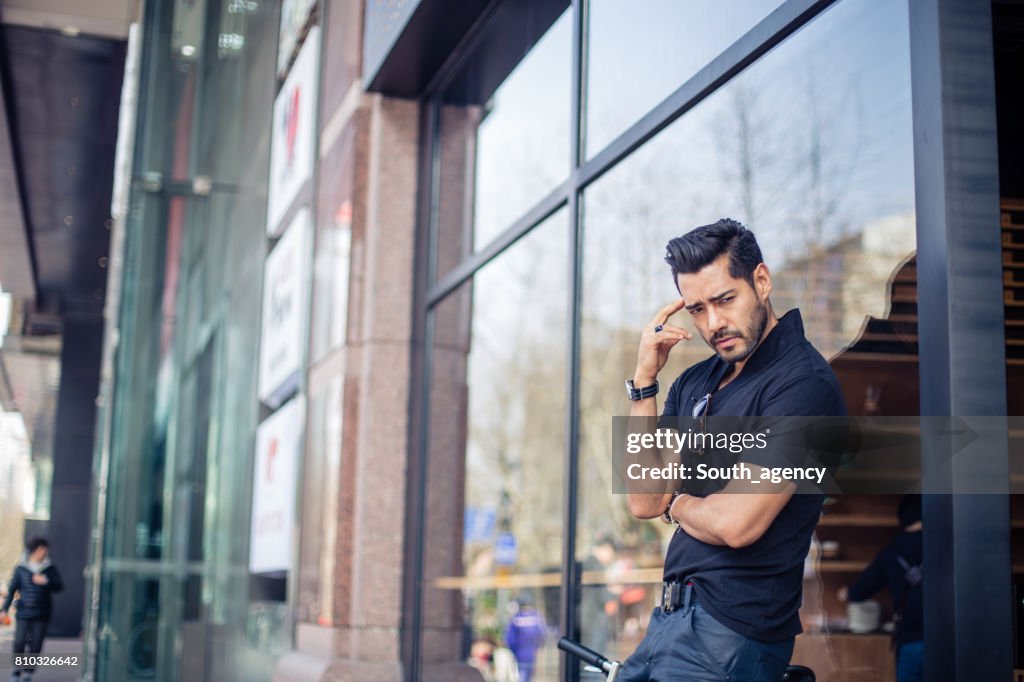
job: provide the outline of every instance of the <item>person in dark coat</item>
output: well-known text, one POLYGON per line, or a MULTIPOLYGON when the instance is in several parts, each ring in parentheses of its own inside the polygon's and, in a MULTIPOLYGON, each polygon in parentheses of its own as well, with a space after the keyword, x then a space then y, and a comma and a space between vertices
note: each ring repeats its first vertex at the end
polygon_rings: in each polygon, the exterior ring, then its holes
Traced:
POLYGON ((898 514, 902 532, 880 551, 852 587, 840 589, 839 600, 856 602, 866 600, 887 587, 892 600, 894 625, 893 640, 896 657, 896 678, 898 682, 919 682, 923 681, 923 576, 922 499, 920 494, 907 494, 900 502, 898 514))
MULTIPOLYGON (((63 582, 56 567, 49 558, 49 545, 45 539, 37 537, 30 540, 26 545, 26 551, 16 568, 9 585, 7 596, 0 611, 0 621, 5 618, 16 593, 19 599, 14 603, 16 610, 16 625, 13 649, 13 654, 37 654, 41 651, 52 609, 52 594, 63 590, 63 582)), ((16 668, 11 679, 21 682, 30 682, 35 668, 30 667, 16 668)))

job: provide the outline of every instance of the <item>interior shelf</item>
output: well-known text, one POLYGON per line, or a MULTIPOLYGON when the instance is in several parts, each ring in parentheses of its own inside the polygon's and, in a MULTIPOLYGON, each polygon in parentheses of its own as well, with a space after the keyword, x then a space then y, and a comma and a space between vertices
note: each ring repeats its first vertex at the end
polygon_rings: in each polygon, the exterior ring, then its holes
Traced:
POLYGON ((894 528, 898 527, 898 520, 890 516, 886 516, 873 514, 835 514, 831 515, 825 515, 819 520, 818 527, 889 527, 894 528))

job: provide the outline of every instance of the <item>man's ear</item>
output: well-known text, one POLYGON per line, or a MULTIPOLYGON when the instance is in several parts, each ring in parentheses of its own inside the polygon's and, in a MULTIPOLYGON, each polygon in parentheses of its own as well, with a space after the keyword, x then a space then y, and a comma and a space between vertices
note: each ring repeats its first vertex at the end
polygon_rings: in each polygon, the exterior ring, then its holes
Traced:
POLYGON ((754 288, 759 298, 763 301, 767 301, 770 295, 772 288, 772 284, 770 272, 768 266, 762 262, 755 269, 752 274, 754 283, 754 288))

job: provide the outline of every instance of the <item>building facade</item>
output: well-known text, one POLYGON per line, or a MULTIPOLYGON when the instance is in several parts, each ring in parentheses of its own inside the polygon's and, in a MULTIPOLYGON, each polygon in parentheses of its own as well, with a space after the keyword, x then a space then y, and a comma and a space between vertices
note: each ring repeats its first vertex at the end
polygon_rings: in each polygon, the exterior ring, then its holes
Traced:
MULTIPOLYGON (((95 466, 94 523, 86 614, 90 679, 289 680, 478 680, 503 653, 511 614, 531 603, 551 635, 536 652, 535 680, 577 680, 580 671, 553 647, 560 633, 621 658, 642 638, 658 586, 669 527, 631 519, 622 496, 611 492, 610 420, 628 409, 620 387, 632 371, 639 329, 676 293, 662 258, 665 242, 697 225, 732 216, 755 229, 775 278, 774 307, 802 309, 809 337, 835 367, 853 415, 1016 415, 1016 249, 1024 216, 998 158, 1012 152, 1000 127, 1014 100, 997 97, 999 7, 956 0, 681 3, 543 0, 376 2, 330 0, 144 2, 128 60, 136 112, 122 139, 130 141, 110 254, 117 287, 111 287, 95 466)), ((1013 666, 1013 584, 1021 524, 1011 522, 1011 442, 955 474, 1003 487, 1003 494, 926 496, 927 679, 998 679, 1013 666)), ((849 496, 827 508, 807 561, 802 634, 794 657, 827 676, 857 669, 892 675, 887 635, 845 633, 836 594, 896 531, 894 497, 849 496)), ((693 344, 674 353, 665 377, 708 355, 693 344)))

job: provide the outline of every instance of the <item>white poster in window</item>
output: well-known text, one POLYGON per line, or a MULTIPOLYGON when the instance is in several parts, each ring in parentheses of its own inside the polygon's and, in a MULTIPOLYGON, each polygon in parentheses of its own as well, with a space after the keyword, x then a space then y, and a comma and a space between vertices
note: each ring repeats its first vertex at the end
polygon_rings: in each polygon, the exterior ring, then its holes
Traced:
POLYGON ((271 237, 279 234, 282 227, 280 223, 302 187, 312 176, 315 155, 316 133, 315 135, 319 53, 319 28, 312 27, 274 104, 267 214, 267 232, 271 237))
POLYGON ((309 241, 311 233, 310 211, 304 206, 297 214, 265 262, 258 396, 261 401, 273 407, 297 389, 304 359, 303 351, 306 340, 307 278, 310 273, 310 254, 309 241))
POLYGON ((264 421, 257 430, 255 460, 254 459, 249 569, 251 573, 260 574, 288 572, 291 562, 297 486, 297 476, 305 413, 305 399, 301 396, 297 396, 264 421))

